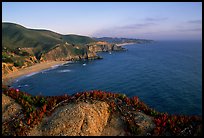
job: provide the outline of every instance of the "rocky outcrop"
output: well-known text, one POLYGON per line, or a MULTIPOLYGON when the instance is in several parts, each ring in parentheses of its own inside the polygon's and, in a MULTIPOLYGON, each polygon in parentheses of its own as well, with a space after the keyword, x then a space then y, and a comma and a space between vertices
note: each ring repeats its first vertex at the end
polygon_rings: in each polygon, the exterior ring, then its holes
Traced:
POLYGON ((193 136, 202 135, 202 117, 196 116, 170 115, 153 111, 149 112, 148 108, 134 97, 134 105, 130 105, 128 98, 121 95, 117 100, 116 95, 112 95, 113 97, 108 97, 104 100, 105 96, 98 93, 99 98, 102 100, 96 99, 96 93, 91 96, 87 93, 83 95, 76 94, 70 97, 65 96, 55 97, 57 99, 52 99, 53 97, 49 100, 42 107, 32 108, 37 109, 36 112, 25 110, 30 108, 29 102, 41 102, 43 100, 35 97, 34 99, 23 95, 15 94, 20 90, 11 89, 9 92, 4 85, 3 90, 7 96, 16 97, 17 95, 25 97, 18 101, 25 109, 21 110, 21 106, 19 105, 10 98, 2 94, 2 134, 5 136, 13 135, 28 136, 127 136, 133 135, 136 136, 193 136), (136 103, 138 107, 142 107, 141 110, 134 109, 136 103), (55 104, 60 99, 61 103, 55 104), (117 101, 117 105, 112 101, 111 100, 117 101), (124 99, 123 103, 118 99, 124 99), (25 102, 28 106, 23 106, 25 102), (63 97, 64 101, 61 101, 63 97))
POLYGON ((5 121, 10 119, 22 109, 22 107, 18 104, 11 98, 3 94, 2 95, 2 123, 5 122, 5 121))
POLYGON ((83 102, 73 104, 69 104, 65 106, 61 107, 58 108, 50 117, 46 118, 38 128, 33 130, 29 133, 29 135, 33 135, 54 136, 98 136, 102 134, 102 132, 105 133, 104 130, 105 126, 107 125, 110 114, 108 110, 109 105, 105 102, 95 101, 94 104, 83 102))
POLYGON ((146 115, 143 113, 139 112, 135 112, 134 115, 134 119, 137 120, 137 125, 139 126, 138 128, 139 134, 137 135, 142 136, 148 135, 147 134, 147 132, 151 132, 155 127, 155 125, 153 121, 153 117, 152 119, 151 117, 146 115))
POLYGON ((84 103, 86 102, 81 102, 77 104, 71 104, 63 107, 57 111, 48 119, 48 125, 44 127, 44 131, 43 135, 51 135, 58 136, 56 135, 73 136, 97 136, 101 135, 102 132, 107 123, 109 116, 108 108, 108 104, 104 102, 95 102, 94 104, 84 103))
POLYGON ((25 68, 31 66, 36 63, 38 63, 38 61, 35 56, 28 56, 30 57, 25 57, 24 60, 23 65, 20 67, 18 67, 14 66, 14 63, 8 63, 2 62, 2 74, 3 76, 9 74, 13 72, 15 72, 22 68, 25 68))
POLYGON ((64 44, 59 44, 55 46, 57 47, 55 47, 49 51, 43 54, 42 55, 40 60, 42 61, 49 60, 58 60, 56 61, 63 60, 72 60, 89 59, 97 59, 99 56, 93 51, 91 51, 84 46, 85 47, 81 46, 77 46, 70 44, 66 43, 64 44))
POLYGON ((6 63, 2 62, 2 75, 12 73, 10 72, 14 72, 18 70, 12 63, 6 63))
POLYGON ((99 41, 99 42, 92 43, 88 45, 87 45, 89 50, 95 52, 99 52, 104 51, 102 52, 113 51, 123 50, 125 49, 121 47, 114 44, 111 44, 103 41, 99 41))
POLYGON ((26 58, 25 57, 24 64, 21 68, 25 68, 33 65, 34 64, 39 62, 36 58, 35 56, 28 56, 30 57, 26 58))
POLYGON ((102 131, 101 136, 125 136, 126 134, 125 129, 124 131, 125 125, 123 121, 122 121, 119 115, 113 114, 109 116, 109 120, 107 124, 104 128, 103 133, 102 131))
MULTIPOLYGON (((83 102, 68 104, 64 106, 57 108, 51 116, 49 117, 44 118, 44 119, 41 124, 30 131, 27 135, 32 136, 124 136, 128 134, 125 132, 125 128, 126 128, 125 124, 121 119, 121 117, 117 114, 112 114, 108 111, 109 106, 106 102, 98 101, 93 101, 93 103, 87 102, 83 102)), ((142 136, 147 135, 147 133, 152 131, 155 126, 155 125, 152 118, 140 112, 135 112, 135 120, 137 120, 137 122, 139 133, 138 135, 142 136)))

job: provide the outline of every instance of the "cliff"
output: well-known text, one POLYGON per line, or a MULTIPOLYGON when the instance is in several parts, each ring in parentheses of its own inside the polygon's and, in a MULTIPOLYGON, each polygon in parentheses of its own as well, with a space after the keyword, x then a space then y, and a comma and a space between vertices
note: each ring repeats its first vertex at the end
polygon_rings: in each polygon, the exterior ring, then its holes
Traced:
POLYGON ((116 46, 118 45, 113 44, 103 41, 97 41, 99 42, 91 43, 87 45, 89 50, 95 52, 99 52, 104 51, 102 52, 114 51, 118 51, 123 50, 125 49, 120 46, 116 46))
POLYGON ((47 30, 28 29, 20 25, 12 23, 2 23, 2 46, 3 44, 2 51, 2 74, 4 75, 18 70, 26 67, 31 66, 36 63, 48 61, 67 61, 71 60, 94 59, 98 59, 102 58, 98 56, 97 53, 103 51, 123 50, 123 48, 114 44, 111 44, 107 42, 102 41, 98 41, 86 36, 72 35, 64 35, 47 30))
POLYGON ((75 45, 66 43, 64 44, 59 44, 55 47, 47 52, 42 54, 40 59, 41 61, 52 60, 63 60, 67 61, 72 60, 89 59, 95 59, 99 58, 95 51, 90 50, 85 46, 75 45))

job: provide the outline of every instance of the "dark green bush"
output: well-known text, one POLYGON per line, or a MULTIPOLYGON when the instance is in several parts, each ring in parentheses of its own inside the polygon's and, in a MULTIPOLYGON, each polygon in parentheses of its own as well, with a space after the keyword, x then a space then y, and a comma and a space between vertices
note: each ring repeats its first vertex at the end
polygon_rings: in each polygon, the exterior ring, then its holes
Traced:
POLYGON ((20 54, 23 56, 30 56, 30 54, 28 52, 24 51, 20 54))
POLYGON ((15 63, 14 61, 14 66, 19 67, 23 66, 23 62, 21 61, 16 61, 15 63))
POLYGON ((86 51, 84 50, 86 49, 80 49, 74 48, 73 51, 74 54, 79 55, 84 55, 86 51))
POLYGON ((7 62, 12 63, 13 63, 12 57, 11 59, 8 55, 9 54, 3 53, 2 54, 2 62, 9 63, 7 62))

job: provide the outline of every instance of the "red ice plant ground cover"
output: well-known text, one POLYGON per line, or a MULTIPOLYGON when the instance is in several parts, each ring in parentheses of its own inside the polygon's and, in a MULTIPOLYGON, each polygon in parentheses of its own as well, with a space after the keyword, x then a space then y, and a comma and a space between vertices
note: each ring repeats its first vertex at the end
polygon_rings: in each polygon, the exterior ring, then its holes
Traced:
POLYGON ((88 100, 92 101, 93 100, 97 100, 106 101, 110 106, 110 112, 114 114, 115 113, 120 114, 127 127, 126 126, 127 135, 138 135, 139 133, 137 124, 135 119, 131 112, 132 111, 142 112, 154 118, 154 122, 156 126, 152 132, 148 134, 154 136, 169 135, 173 136, 182 135, 202 135, 197 130, 202 123, 202 118, 197 116, 172 115, 168 115, 167 113, 160 113, 150 108, 144 103, 136 96, 129 98, 124 94, 118 93, 104 92, 100 90, 87 91, 74 94, 70 96, 66 94, 61 96, 33 96, 25 92, 20 91, 19 89, 9 88, 6 86, 2 86, 2 92, 6 95, 12 98, 23 107, 22 112, 18 114, 11 120, 4 122, 3 126, 2 135, 25 135, 28 130, 32 128, 36 125, 40 123, 45 115, 50 116, 56 107, 61 106, 70 102, 75 102, 88 100), (10 131, 14 129, 16 131, 10 131))

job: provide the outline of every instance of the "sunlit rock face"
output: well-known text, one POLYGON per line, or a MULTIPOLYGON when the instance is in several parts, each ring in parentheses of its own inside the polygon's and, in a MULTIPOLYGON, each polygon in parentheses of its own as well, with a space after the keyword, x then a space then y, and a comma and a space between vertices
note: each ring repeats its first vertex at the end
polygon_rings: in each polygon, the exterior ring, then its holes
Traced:
MULTIPOLYGON (((48 136, 57 136, 61 135, 66 136, 97 136, 101 135, 102 132, 107 124, 110 113, 109 114, 108 109, 109 105, 105 102, 104 102, 97 101, 93 104, 82 102, 75 104, 69 104, 65 106, 61 107, 60 107, 48 118, 44 120, 47 120, 43 122, 41 128, 41 135, 48 136), (44 123, 47 122, 49 123, 44 123)), ((30 135, 35 135, 35 134, 31 132, 30 135)))

